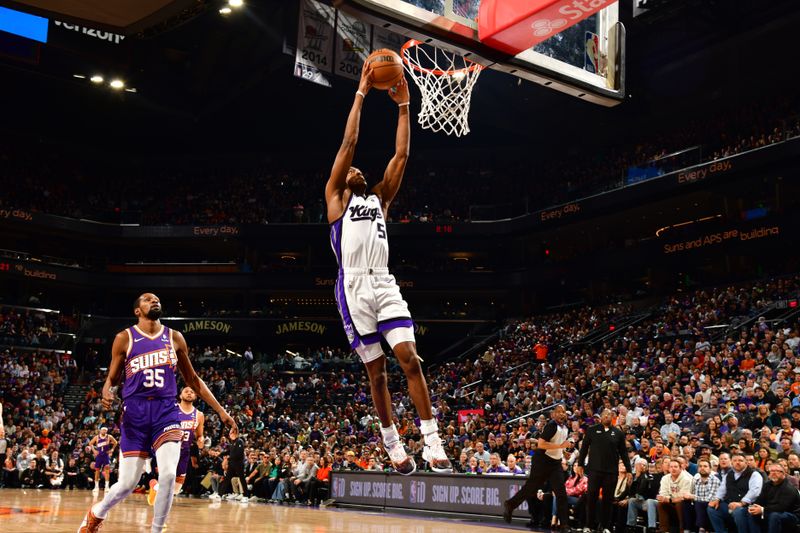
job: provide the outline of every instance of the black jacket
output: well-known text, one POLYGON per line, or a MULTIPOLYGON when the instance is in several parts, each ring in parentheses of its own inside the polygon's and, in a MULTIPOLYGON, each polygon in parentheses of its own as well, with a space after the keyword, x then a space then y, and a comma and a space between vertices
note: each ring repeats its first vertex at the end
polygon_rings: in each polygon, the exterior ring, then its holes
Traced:
POLYGON ((653 476, 646 472, 638 477, 634 477, 631 487, 631 496, 641 496, 645 499, 655 499, 658 493, 660 480, 656 481, 653 476))
POLYGON ((577 465, 584 466, 588 454, 589 462, 586 467, 588 471, 608 473, 618 473, 618 463, 621 459, 628 473, 632 471, 626 447, 626 437, 619 428, 613 426, 606 430, 602 424, 597 424, 587 429, 581 448, 577 465))
POLYGON ((764 507, 765 515, 772 512, 792 512, 800 521, 800 494, 786 478, 780 485, 775 485, 770 481, 764 483, 761 493, 754 503, 764 507))
POLYGON ((245 444, 243 439, 240 437, 230 443, 229 450, 229 467, 233 468, 244 469, 244 459, 245 444))

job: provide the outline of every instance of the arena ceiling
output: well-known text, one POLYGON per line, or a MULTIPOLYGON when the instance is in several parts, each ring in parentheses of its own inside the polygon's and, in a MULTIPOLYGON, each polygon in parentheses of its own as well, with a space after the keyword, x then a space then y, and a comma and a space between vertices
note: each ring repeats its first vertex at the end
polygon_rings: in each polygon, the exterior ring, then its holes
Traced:
MULTIPOLYGON (((227 144, 228 148, 275 149, 308 141, 333 147, 338 141, 355 82, 338 78, 333 88, 324 88, 296 79, 287 47, 295 39, 297 3, 292 0, 249 0, 242 11, 223 18, 217 10, 224 0, 117 0, 0 0, 0 5, 33 9, 42 14, 56 11, 73 22, 91 19, 126 36, 118 43, 105 42, 62 28, 27 63, 4 53, 0 31, 0 99, 26 104, 7 107, 0 133, 25 130, 36 135, 60 135, 72 140, 85 137, 95 144, 131 142, 204 149, 227 144), (77 77, 99 73, 123 78, 137 93, 110 94, 77 77)), ((631 97, 627 103, 609 111, 497 72, 485 72, 475 89, 470 119, 473 133, 457 141, 437 135, 416 134, 415 146, 466 149, 489 144, 516 145, 559 143, 578 138, 579 144, 613 142, 622 125, 636 120, 644 128, 650 112, 670 117, 670 105, 686 106, 687 95, 703 100, 750 90, 769 81, 766 73, 791 75, 792 32, 783 30, 797 25, 800 6, 786 0, 776 0, 768 10, 749 0, 731 2, 678 1, 668 17, 649 20, 629 20, 629 76, 631 97)), ((379 96, 371 99, 363 117, 365 135, 360 145, 391 146, 392 128, 384 127, 392 104, 379 96)), ((630 9, 630 0, 622 0, 622 11, 630 9)), ((445 152, 442 157, 462 157, 457 153, 445 152)))

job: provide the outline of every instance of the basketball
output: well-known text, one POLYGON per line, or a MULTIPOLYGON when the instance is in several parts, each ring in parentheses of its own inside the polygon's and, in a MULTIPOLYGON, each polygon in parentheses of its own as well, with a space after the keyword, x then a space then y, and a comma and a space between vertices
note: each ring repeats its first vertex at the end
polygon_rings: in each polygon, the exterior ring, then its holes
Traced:
POLYGON ((387 90, 394 86, 400 81, 403 76, 403 67, 402 60, 397 53, 389 49, 380 49, 371 53, 365 62, 372 65, 372 79, 374 87, 381 90, 387 90))

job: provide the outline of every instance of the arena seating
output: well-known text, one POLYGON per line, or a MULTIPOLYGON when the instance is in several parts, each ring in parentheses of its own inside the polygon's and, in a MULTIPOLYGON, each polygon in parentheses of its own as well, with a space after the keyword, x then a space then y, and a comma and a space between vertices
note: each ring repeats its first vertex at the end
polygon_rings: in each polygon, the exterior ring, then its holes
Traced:
MULTIPOLYGON (((740 449, 756 454, 761 471, 772 461, 785 461, 790 472, 800 474, 800 461, 794 449, 782 454, 777 436, 782 412, 788 416, 796 432, 800 427, 800 314, 795 310, 781 310, 775 303, 799 296, 800 275, 675 294, 650 309, 634 309, 634 304, 578 307, 508 323, 491 344, 472 354, 428 368, 428 381, 446 444, 459 472, 485 472, 489 466, 480 461, 470 468, 470 459, 481 450, 499 454, 502 464, 512 454, 523 467, 551 405, 563 401, 570 411, 570 427, 580 447, 581 429, 593 423, 602 408, 613 408, 617 423, 629 436, 629 452, 653 463, 670 455, 685 457, 687 465, 695 464, 694 438, 701 437, 715 459, 723 452, 740 449), (672 413, 681 434, 662 435, 665 413, 672 413), (535 357, 536 344, 548 347, 545 359, 535 357), (607 324, 628 324, 610 332, 607 324)), ((293 466, 306 452, 330 457, 334 469, 388 468, 369 396, 369 384, 361 365, 345 351, 320 347, 301 364, 284 356, 257 353, 252 364, 212 346, 192 349, 198 372, 236 418, 254 455, 282 456, 293 466)), ((58 354, 12 348, 0 353, 0 388, 3 392, 7 446, 2 482, 11 487, 33 478, 18 470, 25 449, 47 467, 52 451, 76 460, 83 481, 78 486, 90 488, 92 453, 85 447, 101 424, 118 431, 115 412, 103 412, 98 393, 104 377, 101 372, 79 378, 91 384, 82 402, 68 409, 61 398, 78 376, 58 354)), ((199 453, 199 468, 192 472, 185 491, 192 494, 207 493, 206 473, 219 470, 228 443, 217 417, 201 405, 207 414, 206 431, 211 446, 199 453)), ((393 394, 397 424, 411 451, 420 451, 420 435, 400 370, 390 362, 390 389, 393 394)), ((306 492, 258 490, 250 495, 292 501, 309 497, 306 492)), ((543 504, 540 517, 545 525, 550 518, 549 506, 543 504)), ((6 310, 5 321, 22 319, 6 310)), ((225 493, 224 474, 218 490, 225 493)))
MULTIPOLYGON (((624 177, 630 168, 654 167, 656 174, 672 170, 675 163, 689 166, 773 144, 800 135, 800 107, 795 97, 781 97, 708 114, 674 129, 660 128, 657 133, 632 132, 629 138, 593 151, 594 156, 569 152, 558 154, 532 167, 528 161, 477 152, 466 158, 431 159, 423 154, 410 162, 403 186, 393 204, 389 220, 404 223, 450 223, 480 217, 480 210, 471 212, 471 206, 504 205, 517 215, 624 186, 624 177), (669 153, 686 152, 691 155, 672 162, 669 153), (414 201, 424 196, 425 203, 414 201)), ((212 224, 325 223, 323 188, 327 175, 323 172, 286 168, 278 163, 267 165, 259 158, 242 157, 235 166, 227 159, 214 162, 174 161, 171 167, 126 167, 118 180, 106 180, 108 167, 84 168, 85 164, 76 162, 74 153, 9 139, 0 145, 0 179, 14 180, 17 185, 0 197, 0 208, 22 209, 76 218, 155 225, 212 224), (159 182, 158 194, 142 194, 146 183, 159 182), (53 168, 71 179, 52 180, 53 168)), ((383 168, 366 169, 371 180, 382 174, 383 168)), ((316 166, 326 168, 331 162, 325 161, 316 166)))

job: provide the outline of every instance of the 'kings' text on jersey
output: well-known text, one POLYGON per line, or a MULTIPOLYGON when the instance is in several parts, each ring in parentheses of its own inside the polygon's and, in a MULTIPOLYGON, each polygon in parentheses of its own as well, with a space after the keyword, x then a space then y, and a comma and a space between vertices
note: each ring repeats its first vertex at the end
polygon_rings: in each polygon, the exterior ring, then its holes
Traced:
POLYGON ((331 224, 331 244, 339 265, 340 269, 357 268, 387 268, 389 254, 387 228, 380 199, 374 194, 363 196, 352 194, 347 206, 341 218, 331 224))

